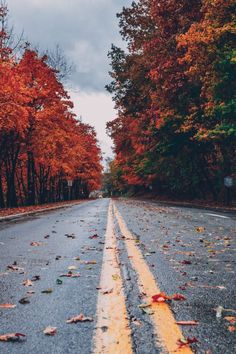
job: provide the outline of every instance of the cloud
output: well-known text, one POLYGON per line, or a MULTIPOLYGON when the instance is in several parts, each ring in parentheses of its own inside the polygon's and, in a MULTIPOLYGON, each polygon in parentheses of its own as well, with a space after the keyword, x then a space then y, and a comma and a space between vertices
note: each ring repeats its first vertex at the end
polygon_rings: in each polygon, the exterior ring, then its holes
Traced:
POLYGON ((19 0, 8 0, 11 17, 17 31, 19 32, 24 28, 25 35, 30 42, 38 45, 42 48, 53 48, 57 43, 62 47, 66 54, 74 63, 77 69, 72 78, 72 84, 79 86, 86 91, 104 91, 104 87, 110 80, 108 73, 109 65, 107 55, 112 43, 122 45, 118 27, 118 21, 116 17, 116 13, 121 11, 122 7, 129 4, 132 0, 19 0))

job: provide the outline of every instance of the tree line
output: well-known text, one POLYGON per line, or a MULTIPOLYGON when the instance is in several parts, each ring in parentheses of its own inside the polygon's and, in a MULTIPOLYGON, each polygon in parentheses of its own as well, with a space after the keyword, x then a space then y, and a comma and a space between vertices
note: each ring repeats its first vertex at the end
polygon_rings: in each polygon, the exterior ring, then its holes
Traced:
POLYGON ((152 189, 161 194, 179 198, 210 198, 219 199, 223 197, 224 191, 223 181, 225 176, 236 176, 236 94, 236 4, 234 0, 196 0, 191 2, 187 0, 141 0, 133 2, 118 15, 121 35, 127 46, 127 51, 113 45, 109 55, 111 63, 111 73, 112 81, 106 88, 112 94, 118 111, 117 119, 108 123, 108 131, 114 142, 116 156, 111 165, 109 183, 117 193, 132 190, 152 189))
MULTIPOLYGON (((21 205, 32 205, 66 200, 70 198, 88 197, 89 193, 100 186, 101 168, 101 154, 94 129, 78 120, 72 110, 73 104, 62 83, 63 74, 60 70, 60 59, 64 59, 57 50, 55 56, 41 55, 37 51, 30 48, 28 42, 19 49, 19 43, 14 47, 12 32, 7 26, 8 8, 3 1, 0 7, 0 156, 0 207, 15 207, 21 205), (68 180, 72 181, 71 191, 68 187, 68 180)), ((62 60, 62 69, 68 70, 68 65, 62 60)))

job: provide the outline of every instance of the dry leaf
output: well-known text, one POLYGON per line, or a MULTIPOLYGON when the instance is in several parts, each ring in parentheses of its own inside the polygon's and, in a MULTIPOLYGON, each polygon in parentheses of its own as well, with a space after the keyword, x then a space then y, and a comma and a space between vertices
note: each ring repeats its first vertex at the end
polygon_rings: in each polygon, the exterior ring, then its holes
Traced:
POLYGON ((229 333, 230 332, 235 332, 236 330, 236 328, 233 326, 228 326, 229 333))
POLYGON ((224 318, 224 319, 232 324, 236 324, 236 317, 234 316, 227 316, 225 317, 224 318))
POLYGON ((17 305, 9 304, 0 304, 0 308, 7 308, 8 309, 17 307, 15 306, 17 305))
POLYGON ((196 227, 195 231, 196 230, 198 233, 202 233, 206 230, 205 229, 204 227, 196 227))
POLYGON ((53 292, 53 289, 49 288, 47 289, 46 289, 42 291, 41 292, 41 293, 50 294, 53 292))
POLYGON ((80 274, 79 273, 75 274, 73 274, 70 270, 67 274, 63 274, 59 276, 62 277, 66 277, 73 278, 80 277, 80 274))
POLYGON ((152 301, 155 303, 161 303, 167 301, 165 300, 169 300, 172 299, 163 292, 162 292, 160 293, 159 293, 155 295, 152 296, 152 301))
POLYGON ((77 267, 75 266, 70 266, 69 265, 68 270, 77 270, 77 267))
POLYGON ((30 245, 33 246, 37 246, 35 247, 41 246, 42 243, 40 242, 31 242, 30 245))
POLYGON ((177 321, 176 324, 181 325, 197 325, 200 323, 196 321, 177 321))
POLYGON ((21 283, 25 286, 30 287, 28 286, 33 286, 33 284, 31 280, 28 279, 22 282, 24 283, 21 283))
POLYGON ((181 294, 175 294, 170 298, 173 300, 177 301, 181 301, 186 300, 186 297, 181 294))
POLYGON ((85 322, 91 322, 94 320, 90 317, 86 317, 82 314, 81 314, 77 316, 75 316, 67 320, 66 323, 70 323, 85 322))
POLYGON ((57 327, 51 327, 49 326, 48 328, 47 326, 43 332, 44 334, 50 336, 54 336, 57 332, 57 327))
POLYGON ((179 348, 181 348, 190 344, 194 343, 198 343, 199 341, 194 337, 192 338, 185 338, 187 339, 183 338, 179 339, 177 343, 179 346, 179 348))
POLYGON ((26 335, 21 333, 7 333, 9 334, 0 335, 0 341, 16 341, 21 339, 21 337, 26 337, 26 335))

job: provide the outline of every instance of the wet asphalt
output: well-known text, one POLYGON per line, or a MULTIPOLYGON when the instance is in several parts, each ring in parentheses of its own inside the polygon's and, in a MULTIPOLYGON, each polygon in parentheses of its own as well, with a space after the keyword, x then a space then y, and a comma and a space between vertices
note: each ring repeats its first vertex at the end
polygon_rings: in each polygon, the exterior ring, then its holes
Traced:
MULTIPOLYGON (((25 354, 31 353, 54 354, 75 353, 88 354, 92 353, 94 332, 96 325, 96 305, 101 269, 109 199, 101 199, 94 201, 90 201, 74 206, 9 222, 0 222, 0 304, 9 303, 18 305, 13 309, 0 309, 0 334, 18 332, 26 334, 28 339, 18 342, 0 342, 0 353, 25 354), (73 324, 66 324, 67 319, 80 313, 92 317, 95 321, 73 324), (60 278, 61 274, 66 274, 71 266, 78 268, 72 273, 81 273, 79 278, 60 278), (48 337, 42 331, 48 326, 57 327, 57 335, 48 337), (40 275, 40 280, 34 281, 32 287, 26 287, 21 283, 27 279, 32 279, 36 275, 40 275), (18 301, 27 295, 30 303, 22 305, 18 301), (17 271, 9 270, 8 266, 14 264, 21 268, 17 271), (47 294, 41 292, 49 288, 53 291, 47 294), (57 279, 61 279, 63 283, 57 285, 57 279), (35 291, 30 296, 26 291, 35 291), (92 261, 97 264, 85 264, 92 261), (37 246, 30 243, 39 242, 37 246)), ((138 240, 137 245, 141 250, 162 291, 168 294, 181 293, 186 297, 186 301, 172 302, 170 305, 176 319, 182 321, 195 320, 200 322, 198 326, 182 328, 185 337, 196 337, 199 342, 191 346, 196 353, 227 353, 231 354, 236 353, 235 334, 232 330, 232 324, 224 317, 236 317, 235 251, 236 219, 235 214, 226 214, 209 210, 178 207, 143 201, 120 199, 115 202, 129 229, 138 240), (215 309, 221 305, 224 309, 218 319, 215 309)), ((152 327, 150 316, 144 313, 138 306, 142 301, 137 284, 137 277, 130 264, 117 222, 115 226, 128 315, 132 332, 133 352, 139 354, 151 354, 160 353, 152 327)))

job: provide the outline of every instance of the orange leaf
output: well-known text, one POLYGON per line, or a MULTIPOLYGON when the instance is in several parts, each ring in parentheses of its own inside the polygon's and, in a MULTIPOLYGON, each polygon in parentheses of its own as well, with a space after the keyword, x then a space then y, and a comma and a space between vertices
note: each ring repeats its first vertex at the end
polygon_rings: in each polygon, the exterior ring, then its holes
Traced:
POLYGON ((0 304, 0 308, 15 308, 16 306, 17 305, 9 304, 0 304))

